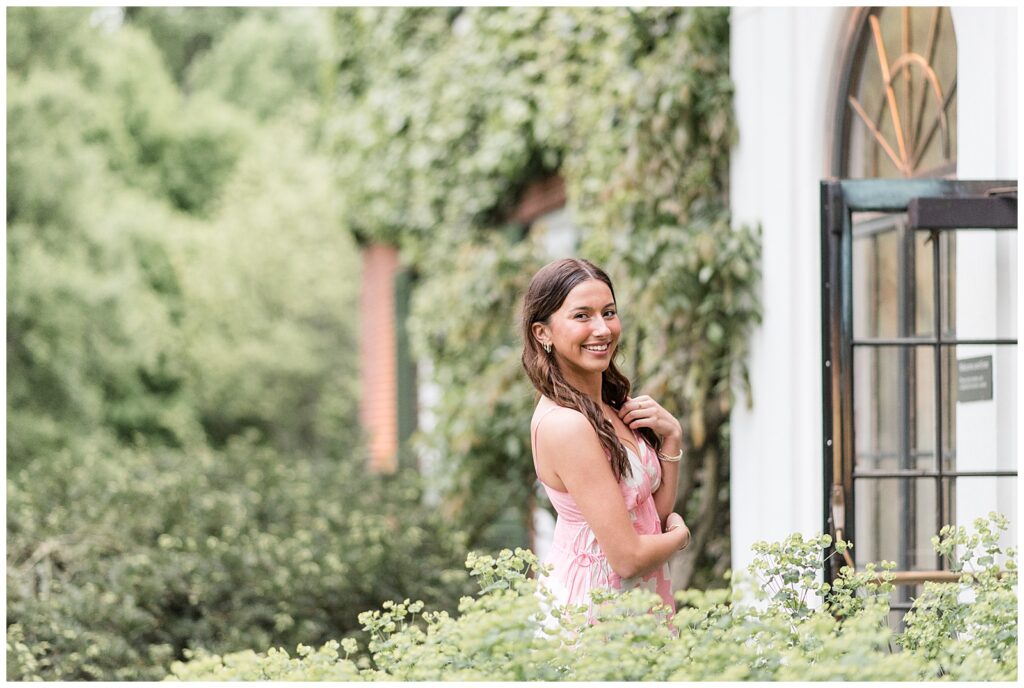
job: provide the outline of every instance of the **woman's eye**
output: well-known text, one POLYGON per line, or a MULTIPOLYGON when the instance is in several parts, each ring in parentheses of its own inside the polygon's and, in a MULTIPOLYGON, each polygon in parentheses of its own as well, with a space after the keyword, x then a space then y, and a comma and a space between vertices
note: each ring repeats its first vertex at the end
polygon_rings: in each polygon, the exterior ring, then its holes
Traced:
POLYGON ((587 317, 586 314, 582 313, 578 313, 573 317, 576 319, 586 318, 587 317))
POLYGON ((610 310, 605 312, 605 317, 613 317, 617 314, 614 310, 610 310))

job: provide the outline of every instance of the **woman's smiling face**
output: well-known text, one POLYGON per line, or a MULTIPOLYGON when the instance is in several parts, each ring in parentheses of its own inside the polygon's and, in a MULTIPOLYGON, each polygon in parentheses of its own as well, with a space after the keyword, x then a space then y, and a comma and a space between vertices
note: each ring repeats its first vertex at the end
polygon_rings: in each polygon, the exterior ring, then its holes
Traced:
POLYGON ((598 279, 589 279, 575 286, 568 294, 559 309, 548 318, 547 324, 535 323, 534 330, 541 342, 550 342, 563 371, 570 376, 574 373, 586 376, 601 373, 608 368, 614 354, 621 332, 621 328, 613 295, 608 285, 598 279))

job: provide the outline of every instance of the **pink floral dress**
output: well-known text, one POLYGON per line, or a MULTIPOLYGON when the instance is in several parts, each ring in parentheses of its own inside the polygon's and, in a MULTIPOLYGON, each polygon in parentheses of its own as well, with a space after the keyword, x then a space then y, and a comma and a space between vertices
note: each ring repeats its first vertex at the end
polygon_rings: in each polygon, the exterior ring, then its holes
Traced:
MULTIPOLYGON (((593 605, 588 592, 594 589, 622 591, 643 587, 658 594, 669 608, 675 611, 667 562, 646 576, 623 579, 613 571, 592 530, 585 520, 574 499, 569 493, 557 490, 540 481, 556 511, 557 515, 551 547, 543 563, 552 566, 551 574, 544 579, 545 585, 554 592, 557 601, 561 604, 579 604, 588 606, 588 615, 593 621, 593 605)), ((657 534, 662 532, 653 494, 661 484, 662 470, 655 451, 638 433, 634 432, 640 456, 627 446, 626 450, 632 475, 623 477, 619 485, 632 525, 638 534, 657 534)), ((551 407, 540 416, 534 426, 532 434, 533 457, 536 471, 536 429, 547 415, 557 407, 551 407)))

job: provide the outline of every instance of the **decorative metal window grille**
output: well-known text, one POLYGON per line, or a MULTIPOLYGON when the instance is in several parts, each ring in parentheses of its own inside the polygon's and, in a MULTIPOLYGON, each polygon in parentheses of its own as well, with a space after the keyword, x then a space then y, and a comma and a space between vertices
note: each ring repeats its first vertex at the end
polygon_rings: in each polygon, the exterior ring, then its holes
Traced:
POLYGON ((839 104, 840 122, 837 128, 839 149, 833 158, 840 164, 835 173, 838 178, 907 178, 947 176, 955 173, 956 137, 957 48, 949 7, 874 7, 853 11, 839 104))

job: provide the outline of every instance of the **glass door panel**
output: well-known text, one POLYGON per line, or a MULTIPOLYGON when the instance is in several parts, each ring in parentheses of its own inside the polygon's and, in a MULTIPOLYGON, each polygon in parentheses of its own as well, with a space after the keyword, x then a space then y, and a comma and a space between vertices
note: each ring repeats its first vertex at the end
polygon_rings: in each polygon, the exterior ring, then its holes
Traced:
POLYGON ((855 471, 857 475, 900 470, 936 470, 934 453, 935 427, 934 347, 919 346, 859 346, 854 348, 854 421, 856 445, 855 471))
POLYGON ((942 420, 943 472, 993 472, 1017 470, 1017 429, 1018 413, 1017 390, 1017 345, 971 345, 941 346, 944 371, 949 371, 947 397, 952 402, 942 420))
POLYGON ((943 231, 940 258, 942 317, 943 338, 963 339, 1017 339, 1017 235, 1014 231, 980 230, 943 231))
POLYGON ((860 569, 864 562, 886 560, 896 562, 898 570, 933 569, 937 560, 929 538, 936 534, 934 515, 939 507, 936 492, 936 480, 932 478, 900 478, 896 479, 860 479, 855 482, 856 536, 854 548, 860 569))
POLYGON ((893 612, 902 616, 920 587, 914 580, 944 578, 937 571, 945 566, 930 542, 944 524, 971 526, 974 519, 996 510, 1010 519, 1007 547, 1016 539, 1017 402, 1016 397, 1016 232, 995 189, 1015 188, 1015 181, 907 180, 844 180, 822 184, 824 471, 831 493, 825 516, 835 535, 854 541, 853 559, 860 570, 870 561, 893 560, 904 579, 893 594, 893 612), (1000 221, 1002 230, 948 229, 953 221, 972 227, 1000 221), (933 222, 939 229, 912 227, 908 207, 916 223, 933 222))
POLYGON ((1017 499, 1017 476, 962 476, 955 478, 948 478, 943 481, 956 484, 952 489, 956 499, 950 512, 955 516, 952 520, 955 524, 965 526, 970 530, 975 519, 980 518, 986 519, 991 511, 1003 514, 1008 519, 1010 528, 1001 534, 1000 543, 1004 551, 1010 547, 1016 547, 1017 499))
POLYGON ((853 326, 855 338, 891 338, 899 336, 930 336, 934 331, 933 253, 928 233, 908 230, 905 214, 853 213, 853 326))

